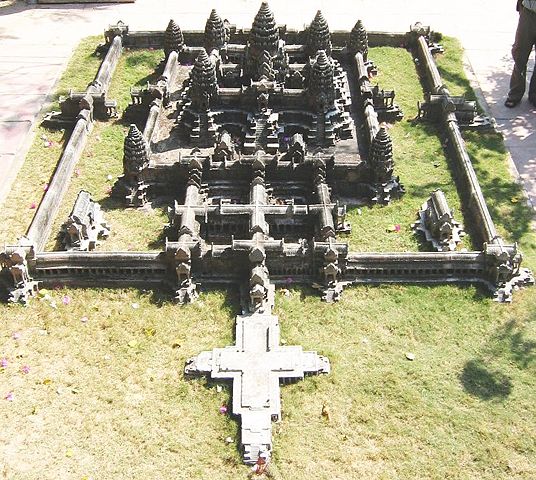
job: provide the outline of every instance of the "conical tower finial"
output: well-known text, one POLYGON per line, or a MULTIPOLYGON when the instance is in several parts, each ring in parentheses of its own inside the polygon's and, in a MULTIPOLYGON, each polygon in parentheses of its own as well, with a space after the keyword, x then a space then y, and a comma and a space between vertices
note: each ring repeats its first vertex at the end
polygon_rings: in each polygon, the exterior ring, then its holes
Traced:
POLYGON ((255 17, 250 34, 250 45, 253 50, 261 52, 266 50, 273 55, 277 51, 279 39, 279 31, 276 25, 273 13, 270 9, 267 2, 262 2, 259 10, 255 17))
POLYGON ((319 9, 309 27, 307 44, 309 55, 314 56, 318 50, 325 50, 328 56, 331 55, 331 36, 327 22, 320 10, 319 9))
POLYGON ((348 46, 348 48, 354 55, 359 52, 363 55, 363 59, 367 62, 368 52, 368 36, 366 31, 361 20, 359 19, 351 31, 348 46))
POLYGON ((126 138, 124 142, 124 150, 123 165, 125 174, 139 173, 144 168, 148 165, 149 161, 148 155, 149 149, 144 137, 140 130, 139 130, 135 124, 131 124, 126 138))
POLYGON ((202 49, 195 61, 190 76, 191 81, 190 94, 193 106, 198 109, 207 110, 209 107, 210 98, 216 93, 217 85, 215 67, 211 61, 205 49, 202 49))
POLYGON ((331 107, 335 99, 334 68, 333 63, 324 50, 320 50, 311 68, 309 82, 309 94, 313 103, 319 111, 325 112, 331 107))
POLYGON ((164 36, 164 51, 166 59, 167 59, 172 51, 180 52, 184 45, 184 38, 182 32, 180 28, 173 19, 171 19, 166 29, 164 36))
POLYGON ((371 144, 369 155, 370 164, 374 174, 375 180, 379 183, 387 183, 392 177, 394 169, 393 153, 392 140, 385 126, 381 126, 371 144))
POLYGON ((223 22, 221 18, 218 14, 213 8, 207 21, 205 27, 205 47, 208 52, 214 49, 219 49, 224 46, 227 42, 227 36, 225 27, 223 22))

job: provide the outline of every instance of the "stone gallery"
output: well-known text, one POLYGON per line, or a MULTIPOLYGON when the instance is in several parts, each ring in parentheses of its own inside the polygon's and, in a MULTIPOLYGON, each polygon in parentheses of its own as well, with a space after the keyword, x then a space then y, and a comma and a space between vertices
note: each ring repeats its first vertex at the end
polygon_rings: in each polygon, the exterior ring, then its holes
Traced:
POLYGON ((307 29, 299 31, 277 24, 267 3, 263 1, 250 29, 231 25, 212 9, 203 31, 182 31, 174 20, 161 32, 133 31, 122 22, 110 27, 105 33, 104 59, 97 75, 85 92, 72 92, 61 101, 61 112, 48 116, 48 124, 71 129, 70 137, 49 187, 24 238, 1 253, 2 277, 8 301, 26 303, 41 285, 169 288, 178 304, 195 301, 202 285, 237 285, 241 293, 241 314, 236 317, 235 345, 204 352, 186 362, 185 373, 232 381, 232 413, 241 420, 241 443, 244 462, 251 464, 270 454, 272 447, 271 423, 281 417, 280 381, 296 381, 308 374, 330 373, 330 360, 314 352, 280 344, 278 317, 273 314, 275 286, 293 283, 313 285, 327 302, 338 301, 345 287, 358 284, 405 283, 485 283, 497 300, 511 302, 513 289, 534 282, 531 274, 521 266, 522 257, 516 245, 507 245, 496 231, 459 129, 486 127, 486 121, 477 115, 475 103, 451 95, 441 80, 433 55, 441 50, 429 28, 417 24, 407 33, 367 32, 359 20, 350 31, 330 32, 327 21, 319 10, 307 29), (403 200, 403 180, 396 175, 392 142, 385 124, 398 121, 404 116, 394 101, 396 94, 371 83, 377 68, 368 54, 368 45, 404 46, 411 50, 426 89, 419 117, 439 124, 447 140, 448 152, 456 169, 456 180, 478 251, 456 251, 464 227, 455 220, 442 191, 432 191, 413 226, 434 251, 372 253, 353 253, 338 235, 351 229, 345 217, 348 204, 386 204, 403 200), (123 172, 111 192, 128 208, 141 208, 160 197, 171 198, 164 251, 132 252, 100 252, 97 246, 110 232, 100 207, 91 200, 90 192, 82 191, 62 229, 64 251, 43 251, 55 217, 95 119, 117 116, 116 102, 106 95, 123 48, 163 48, 165 54, 156 83, 131 91, 132 101, 122 118, 131 124, 124 143, 123 172))

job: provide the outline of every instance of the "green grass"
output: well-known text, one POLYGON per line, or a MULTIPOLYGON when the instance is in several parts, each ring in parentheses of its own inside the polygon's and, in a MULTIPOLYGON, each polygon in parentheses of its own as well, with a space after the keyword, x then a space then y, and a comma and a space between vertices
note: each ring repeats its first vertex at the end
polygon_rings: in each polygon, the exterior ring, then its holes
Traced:
MULTIPOLYGON (((276 307, 284 341, 330 357, 332 373, 282 387, 283 421, 274 426, 273 478, 282 479, 522 479, 536 478, 536 415, 533 398, 536 387, 536 297, 532 288, 516 292, 513 305, 496 305, 480 287, 363 286, 346 289, 341 302, 331 306, 321 302, 316 293, 306 287, 277 292, 276 307), (330 412, 330 421, 321 415, 323 402, 330 412), (405 359, 408 352, 415 353, 415 361, 405 359)), ((232 418, 219 414, 218 407, 231 399, 228 384, 220 391, 212 381, 184 379, 182 372, 185 360, 201 351, 233 343, 234 316, 239 312, 237 289, 203 291, 199 303, 185 307, 174 306, 167 292, 66 288, 48 292, 50 298, 32 301, 28 307, 0 305, 0 356, 8 359, 8 366, 0 371, 0 463, 5 477, 20 480, 71 478, 75 479, 192 478, 237 479, 249 476, 237 450, 238 425, 232 418), (27 374, 20 372, 24 364, 31 368, 27 374), (13 391, 13 402, 2 399, 13 391)), ((397 250, 421 248, 407 227, 424 198, 437 184, 446 190, 450 205, 460 212, 459 198, 452 184, 449 167, 433 126, 403 121, 392 128, 398 172, 409 193, 391 206, 352 211, 352 247, 397 250), (395 222, 404 226, 401 234, 387 234, 384 229, 395 222)), ((509 177, 505 151, 498 135, 470 133, 464 136, 493 216, 504 238, 522 245, 526 265, 536 268, 535 234, 530 229, 531 212, 524 204, 519 186, 509 177)), ((117 175, 120 171, 123 124, 97 124, 69 195, 84 187, 106 203, 107 174, 117 175)), ((379 83, 385 88, 394 88, 408 120, 415 116, 417 100, 423 98, 410 57, 404 50, 372 49, 370 55, 380 67, 379 83), (403 83, 397 68, 410 77, 403 83)), ((136 232, 119 211, 111 226, 118 224, 129 233, 106 241, 115 246, 144 245, 159 231, 145 213, 128 210, 134 224, 148 221, 136 232)), ((16 210, 29 199, 18 190, 37 195, 41 187, 20 177, 13 203, 3 210, 2 237, 6 231, 19 232, 30 212, 16 210), (20 230, 5 224, 14 221, 20 230)), ((139 82, 152 71, 159 54, 139 52, 121 60, 135 63, 137 74, 114 78, 112 96, 124 103, 129 99, 122 86, 139 82)), ((461 69, 461 50, 454 41, 446 39, 447 51, 438 64, 452 73, 450 90, 467 88, 461 69)), ((33 173, 37 159, 51 172, 58 155, 43 158, 33 152, 24 168, 33 173)))
MULTIPOLYGON (((79 191, 83 189, 90 192, 94 201, 99 202, 103 209, 106 221, 111 225, 111 236, 101 245, 100 250, 143 250, 163 248, 163 243, 157 241, 167 220, 165 209, 161 208, 152 210, 124 209, 124 202, 110 197, 110 190, 117 177, 123 173, 122 156, 123 143, 129 126, 119 119, 115 121, 97 122, 75 172, 70 186, 56 218, 48 244, 46 249, 59 249, 58 236, 62 224, 68 217, 79 191)), ((163 55, 162 51, 134 51, 125 51, 121 58, 108 93, 109 98, 117 99, 119 111, 123 112, 130 102, 130 87, 136 85, 144 85, 149 81, 155 81, 155 69, 163 55)))
MULTIPOLYGON (((352 226, 352 233, 347 237, 352 251, 414 251, 430 248, 422 243, 421 237, 414 234, 411 226, 417 219, 417 213, 432 191, 438 188, 443 190, 456 219, 463 222, 458 192, 452 181, 452 175, 439 138, 436 126, 414 121, 418 113, 417 103, 423 99, 423 91, 410 53, 401 49, 385 47, 371 49, 371 57, 378 66, 379 74, 373 81, 386 90, 395 89, 397 101, 405 115, 402 121, 390 126, 389 132, 393 139, 395 168, 395 174, 399 176, 406 189, 406 193, 401 200, 393 201, 389 206, 373 206, 350 210, 348 218, 352 226), (392 225, 400 225, 401 231, 388 233, 392 225)), ((471 248, 470 239, 466 238, 459 248, 471 248)))

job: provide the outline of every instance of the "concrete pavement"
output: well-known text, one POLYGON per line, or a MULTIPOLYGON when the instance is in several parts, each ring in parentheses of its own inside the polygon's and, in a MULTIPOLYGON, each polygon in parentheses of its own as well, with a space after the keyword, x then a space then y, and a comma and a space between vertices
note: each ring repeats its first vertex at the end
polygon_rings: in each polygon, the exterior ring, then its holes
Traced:
MULTIPOLYGON (((261 0, 198 0, 194 2, 182 2, 175 0, 137 0, 136 4, 121 4, 30 6, 20 1, 9 7, 0 8, 0 205, 7 194, 32 140, 32 127, 78 41, 85 36, 102 33, 107 25, 123 20, 134 30, 164 29, 171 17, 184 29, 202 29, 211 8, 216 8, 221 16, 238 25, 250 25, 261 0)), ((489 0, 485 3, 454 0, 448 2, 373 0, 330 1, 326 0, 271 0, 270 5, 277 19, 295 28, 309 24, 318 8, 322 10, 332 29, 349 29, 360 17, 368 30, 406 31, 410 24, 420 21, 445 34, 458 37, 464 45, 477 88, 482 92, 489 112, 496 120, 532 204, 536 206, 536 109, 526 99, 514 110, 503 106, 512 64, 510 52, 517 23, 514 0, 489 0)), ((528 67, 531 73, 534 68, 534 54, 528 67)))

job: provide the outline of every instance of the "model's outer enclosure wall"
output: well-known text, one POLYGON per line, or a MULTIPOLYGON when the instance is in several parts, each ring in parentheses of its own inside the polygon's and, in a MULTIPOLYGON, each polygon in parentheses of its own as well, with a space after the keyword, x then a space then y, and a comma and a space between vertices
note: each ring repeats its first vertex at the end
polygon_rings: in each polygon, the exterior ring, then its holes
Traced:
POLYGON ((35 278, 47 286, 52 286, 56 284, 65 284, 77 286, 90 286, 101 287, 138 286, 142 287, 159 285, 165 282, 168 277, 168 270, 166 256, 161 252, 41 252, 36 255, 35 262, 35 278))
MULTIPOLYGON (((61 157, 45 195, 38 208, 27 233, 27 237, 34 245, 36 251, 42 251, 46 245, 53 223, 65 194, 69 186, 71 177, 84 148, 93 125, 93 107, 81 110, 68 142, 61 157)), ((109 87, 112 76, 119 61, 122 51, 122 38, 116 35, 100 67, 94 82, 87 89, 88 95, 100 92, 105 93, 109 87)))
MULTIPOLYGON (((448 145, 450 153, 455 162, 458 172, 458 180, 460 184, 460 192, 466 207, 474 222, 473 229, 481 243, 493 243, 497 241, 498 235, 483 195, 473 166, 465 146, 455 114, 445 105, 443 112, 443 125, 449 141, 448 145)), ((416 44, 416 50, 428 89, 431 93, 444 95, 446 103, 450 94, 444 85, 437 66, 424 37, 419 35, 416 44)))
MULTIPOLYGON (((124 35, 124 46, 130 48, 163 48, 164 36, 164 31, 134 31, 124 35)), ((369 31, 368 34, 369 47, 384 46, 400 47, 406 45, 409 38, 409 34, 401 32, 379 32, 369 31)), ((302 44, 306 41, 306 34, 297 30, 287 29, 286 26, 280 26, 281 37, 285 39, 287 45, 302 44)), ((202 47, 204 44, 204 30, 191 30, 183 32, 185 44, 191 47, 202 47)), ((348 40, 349 32, 353 25, 349 25, 348 31, 335 31, 331 32, 331 40, 335 49, 345 47, 348 40)), ((242 29, 238 30, 232 26, 231 31, 230 43, 245 44, 249 38, 250 29, 242 29)))

